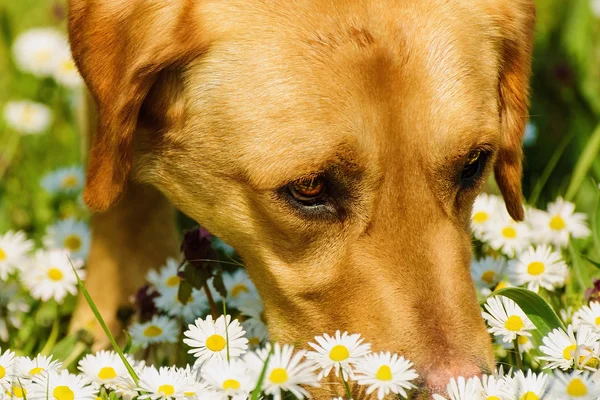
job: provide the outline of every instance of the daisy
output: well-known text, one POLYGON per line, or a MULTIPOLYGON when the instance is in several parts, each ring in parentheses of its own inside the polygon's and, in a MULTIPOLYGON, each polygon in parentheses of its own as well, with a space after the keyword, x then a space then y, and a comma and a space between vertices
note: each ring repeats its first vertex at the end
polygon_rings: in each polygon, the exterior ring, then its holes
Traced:
POLYGON ((27 253, 33 249, 33 242, 27 239, 24 233, 20 231, 9 231, 0 236, 0 280, 6 281, 11 273, 20 268, 27 259, 27 253))
POLYGON ((60 303, 68 294, 75 295, 77 292, 77 280, 73 267, 82 280, 85 276, 85 271, 81 269, 83 264, 82 260, 74 260, 70 261, 64 250, 52 250, 46 251, 38 250, 32 259, 29 266, 23 272, 24 277, 23 282, 28 288, 32 297, 45 301, 53 299, 60 303))
POLYGON ((345 332, 336 331, 334 336, 330 336, 326 334, 314 338, 317 344, 308 342, 308 345, 317 351, 308 352, 306 358, 318 364, 323 369, 319 374, 319 379, 329 375, 332 369, 336 370, 334 375, 339 376, 340 368, 347 378, 353 378, 353 367, 365 355, 370 353, 370 344, 363 344, 363 340, 359 334, 349 334, 345 332))
POLYGON ((597 351, 599 336, 593 332, 591 328, 586 325, 581 325, 576 335, 575 334, 572 325, 568 325, 566 333, 562 328, 553 329, 548 335, 543 338, 543 345, 538 348, 544 355, 538 358, 549 362, 545 367, 551 369, 558 368, 565 370, 575 367, 585 367, 585 364, 598 359, 597 351))
POLYGON ((96 386, 90 384, 84 377, 71 374, 65 370, 59 371, 51 371, 46 374, 39 374, 35 376, 32 385, 29 385, 29 391, 27 394, 27 400, 96 400, 98 390, 96 386))
POLYGON ((79 166, 73 166, 71 167, 59 168, 43 176, 41 180, 41 185, 49 194, 70 193, 75 193, 79 192, 83 189, 85 176, 83 169, 79 166))
POLYGON ((153 299, 155 306, 169 315, 173 317, 181 318, 188 323, 193 321, 205 312, 209 308, 207 299, 203 291, 195 289, 193 289, 191 295, 186 304, 180 302, 177 289, 170 288, 166 289, 158 290, 159 296, 153 299))
POLYGON ((589 305, 581 307, 573 316, 573 322, 577 321, 579 325, 580 324, 585 324, 590 326, 595 332, 600 334, 600 302, 595 301, 589 303, 589 305))
POLYGON ((148 345, 158 343, 176 343, 178 339, 179 331, 176 321, 172 320, 165 316, 155 315, 150 321, 143 323, 135 323, 129 328, 129 332, 132 338, 133 343, 144 348, 148 347, 148 345))
POLYGON ((356 364, 355 379, 361 385, 368 385, 367 394, 370 394, 376 390, 378 399, 381 400, 390 393, 399 394, 407 398, 407 390, 417 387, 411 381, 419 376, 412 367, 413 363, 395 354, 381 352, 367 355, 356 364))
POLYGON ((50 108, 43 104, 26 100, 20 101, 12 101, 5 104, 4 111, 4 118, 8 126, 17 131, 23 134, 36 134, 41 133, 47 130, 52 121, 52 114, 50 108))
POLYGON ((512 282, 519 286, 526 284, 528 289, 537 293, 540 286, 549 291, 564 286, 568 273, 568 269, 559 252, 552 250, 549 246, 541 245, 536 248, 531 247, 525 252, 520 254, 516 260, 509 263, 509 276, 512 282))
POLYGON ((487 312, 482 312, 482 316, 486 321, 490 327, 488 331, 498 337, 501 337, 504 342, 514 341, 517 335, 524 336, 532 336, 528 331, 535 329, 534 325, 517 304, 512 300, 503 296, 495 296, 489 298, 484 305, 487 312))
POLYGON ((494 217, 506 212, 502 207, 500 199, 494 195, 483 193, 476 198, 473 207, 471 217, 471 227, 475 238, 482 240, 483 238, 483 233, 489 225, 494 217))
POLYGON ((254 387, 255 383, 253 379, 254 375, 250 373, 245 363, 239 359, 233 359, 229 362, 219 358, 211 358, 205 365, 201 372, 201 376, 211 387, 224 396, 231 396, 235 399, 237 397, 246 399, 246 397, 254 387))
POLYGON ((507 256, 511 257, 529 247, 531 234, 529 228, 525 223, 513 221, 507 213, 499 216, 494 217, 483 233, 483 240, 489 244, 494 249, 500 251, 507 256))
POLYGON ((137 397, 141 400, 146 399, 153 399, 182 398, 186 397, 186 392, 192 392, 192 387, 186 374, 172 367, 162 367, 158 370, 154 367, 146 367, 142 369, 139 378, 139 386, 138 390, 147 393, 137 397))
POLYGON ((55 56, 55 63, 53 73, 54 79, 59 83, 69 88, 77 88, 82 86, 83 81, 73 60, 70 50, 68 46, 65 46, 58 50, 55 56))
POLYGON ((14 373, 14 364, 15 354, 9 350, 7 350, 2 354, 0 348, 0 392, 2 392, 1 388, 4 387, 10 386, 14 373))
POLYGON ((471 266, 471 274, 475 284, 478 289, 488 288, 486 289, 494 288, 500 282, 506 263, 504 259, 488 256, 478 261, 474 261, 471 266))
MULTIPOLYGON (((273 352, 269 359, 262 388, 264 394, 273 396, 274 400, 282 400, 282 392, 290 392, 298 399, 303 399, 306 397, 310 397, 308 392, 300 385, 318 387, 319 385, 317 377, 314 372, 315 368, 314 364, 309 362, 303 361, 306 351, 302 350, 298 351, 294 354, 294 347, 290 345, 281 345, 277 343, 273 346, 273 352)), ((254 374, 255 382, 259 378, 271 350, 270 346, 259 350, 254 353, 249 353, 244 359, 250 369, 254 374)))
POLYGON ((227 302, 236 308, 243 303, 245 297, 258 297, 258 293, 255 287, 247 273, 244 269, 238 269, 232 274, 223 273, 223 280, 227 292, 227 302))
POLYGON ((241 315, 246 318, 241 322, 244 328, 250 345, 256 347, 268 339, 268 328, 266 324, 266 319, 264 313, 264 309, 262 301, 259 297, 246 297, 242 303, 238 305, 238 309, 241 315))
MULTIPOLYGON (((480 394, 482 390, 481 382, 478 377, 474 377, 466 379, 463 377, 451 378, 447 386, 448 400, 478 400, 481 398, 480 394)), ((434 393, 433 398, 436 400, 446 400, 443 396, 434 393)))
POLYGON ((555 378, 550 387, 550 393, 555 399, 568 400, 596 400, 600 395, 600 386, 593 382, 591 375, 577 371, 571 372, 570 374, 557 371, 554 376, 555 378))
POLYGON ((27 31, 19 35, 15 40, 12 49, 15 62, 18 68, 25 72, 33 74, 39 77, 44 77, 52 75, 56 67, 56 57, 58 52, 62 49, 68 46, 67 39, 62 33, 55 29, 51 28, 35 28, 27 31))
POLYGON ((552 244, 560 248, 566 247, 569 241, 570 237, 577 238, 587 238, 591 233, 586 221, 587 217, 584 213, 575 213, 575 205, 558 197, 554 203, 548 203, 547 212, 538 212, 532 215, 531 222, 535 230, 539 232, 539 240, 545 243, 552 244))
POLYGON ((510 399, 529 400, 539 400, 543 399, 547 389, 548 375, 542 373, 536 374, 529 369, 526 376, 524 372, 519 370, 515 374, 513 378, 506 379, 506 391, 511 395, 510 399))
POLYGON ((88 226, 85 222, 75 220, 74 218, 67 218, 54 224, 47 228, 46 234, 43 240, 46 247, 53 249, 65 249, 69 251, 73 259, 77 259, 86 260, 89 252, 90 244, 90 234, 88 226))
POLYGON ((501 372, 493 375, 483 375, 481 379, 482 389, 481 393, 483 398, 487 400, 512 400, 512 398, 507 391, 506 386, 506 382, 505 378, 501 372))
POLYGON ((185 368, 176 368, 176 370, 186 381, 187 389, 184 393, 187 399, 192 397, 199 400, 204 400, 209 394, 208 387, 208 383, 200 381, 198 375, 194 369, 188 364, 185 368))
POLYGON ((182 341, 191 348, 188 352, 196 357, 196 363, 201 364, 213 358, 226 359, 228 355, 232 358, 238 357, 246 352, 248 340, 244 336, 245 332, 240 325, 238 319, 231 320, 231 315, 224 316, 220 316, 215 322, 210 315, 204 320, 198 318, 194 324, 190 324, 184 334, 187 338, 182 341))
POLYGON ((15 360, 15 374, 19 379, 28 381, 33 379, 37 375, 53 371, 55 372, 61 369, 62 365, 61 361, 54 360, 49 356, 38 355, 32 359, 28 357, 17 357, 15 360))
MULTIPOLYGON (((94 354, 87 355, 79 361, 78 368, 88 380, 99 385, 103 385, 115 389, 115 384, 119 376, 123 376, 128 374, 128 370, 118 354, 113 351, 106 351, 102 350, 94 354)), ((129 363, 133 365, 133 360, 126 355, 124 356, 128 358, 129 363)))
POLYGON ((179 265, 180 263, 176 260, 172 258, 168 258, 165 265, 163 266, 157 271, 153 269, 148 272, 146 278, 157 290, 161 291, 167 289, 172 289, 177 290, 181 281, 178 274, 179 265))

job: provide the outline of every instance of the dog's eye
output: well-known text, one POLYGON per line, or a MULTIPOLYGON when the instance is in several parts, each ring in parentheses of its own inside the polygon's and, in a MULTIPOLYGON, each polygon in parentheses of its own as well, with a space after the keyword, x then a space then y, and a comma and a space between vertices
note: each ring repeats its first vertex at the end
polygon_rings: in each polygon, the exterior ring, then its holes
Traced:
POLYGON ((482 171, 484 166, 487 159, 488 153, 484 151, 480 150, 474 150, 469 153, 466 163, 461 173, 460 178, 463 184, 467 184, 475 179, 479 176, 482 171))
POLYGON ((320 176, 311 176, 293 182, 288 185, 288 189, 293 198, 299 202, 306 205, 313 205, 319 202, 324 196, 326 187, 326 181, 324 177, 320 176))

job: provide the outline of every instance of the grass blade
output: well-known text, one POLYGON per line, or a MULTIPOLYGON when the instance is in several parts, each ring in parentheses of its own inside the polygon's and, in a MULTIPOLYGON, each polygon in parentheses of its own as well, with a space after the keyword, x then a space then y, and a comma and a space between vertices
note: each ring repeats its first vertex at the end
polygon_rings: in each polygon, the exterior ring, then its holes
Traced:
POLYGON ((251 400, 259 400, 263 383, 266 375, 266 373, 270 359, 274 351, 274 347, 271 343, 270 348, 270 350, 268 354, 262 369, 257 383, 256 386, 253 391, 251 396, 251 400))
POLYGON ((572 201, 578 192, 599 152, 600 152, 600 124, 598 124, 588 141, 574 169, 572 177, 565 195, 565 199, 568 201, 572 201))

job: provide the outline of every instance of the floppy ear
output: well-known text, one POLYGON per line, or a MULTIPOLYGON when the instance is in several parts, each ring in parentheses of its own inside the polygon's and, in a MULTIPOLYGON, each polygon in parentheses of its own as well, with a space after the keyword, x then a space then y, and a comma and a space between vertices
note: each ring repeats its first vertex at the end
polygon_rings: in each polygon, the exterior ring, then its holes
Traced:
POLYGON ((529 99, 529 81, 531 70, 531 60, 535 19, 535 6, 532 0, 514 0, 496 6, 496 12, 501 11, 502 15, 498 21, 502 37, 500 47, 500 64, 498 88, 499 96, 499 107, 502 135, 502 143, 494 169, 496 179, 505 201, 507 209, 513 219, 521 221, 524 217, 522 187, 522 162, 523 155, 522 140, 528 115, 529 99))
POLYGON ((98 110, 98 123, 91 150, 84 193, 84 201, 92 210, 101 211, 106 210, 117 201, 125 189, 132 166, 133 150, 133 138, 141 105, 161 70, 184 63, 202 52, 206 45, 194 6, 195 2, 186 0, 71 0, 69 6, 69 36, 74 60, 90 91, 95 100, 98 110))

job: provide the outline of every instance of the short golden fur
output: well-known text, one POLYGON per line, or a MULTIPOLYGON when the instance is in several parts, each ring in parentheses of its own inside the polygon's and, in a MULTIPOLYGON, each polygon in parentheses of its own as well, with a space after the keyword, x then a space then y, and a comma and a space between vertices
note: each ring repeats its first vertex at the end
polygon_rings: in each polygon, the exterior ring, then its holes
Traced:
MULTIPOLYGON (((92 144, 84 200, 96 213, 92 219, 93 240, 87 283, 116 330, 115 310, 142 282, 144 273, 178 252, 171 203, 237 249, 264 300, 273 340, 302 344, 315 335, 340 329, 363 334, 375 349, 401 353, 416 363, 425 397, 428 391, 442 391, 450 376, 475 374, 493 368, 493 356, 470 276, 469 220, 473 201, 492 167, 511 216, 523 218, 521 187, 521 140, 527 115, 531 49, 535 12, 532 0, 323 0, 71 0, 69 30, 74 58, 98 106, 98 128, 92 144), (325 172, 341 185, 335 211, 317 217, 304 214, 282 197, 281 190, 288 182, 325 172), (471 188, 460 188, 457 178, 471 150, 487 150, 491 156, 481 179, 471 188)), ((315 395, 329 399, 338 389, 332 385, 315 395)), ((90 317, 82 307, 77 318, 81 325, 90 317)))

